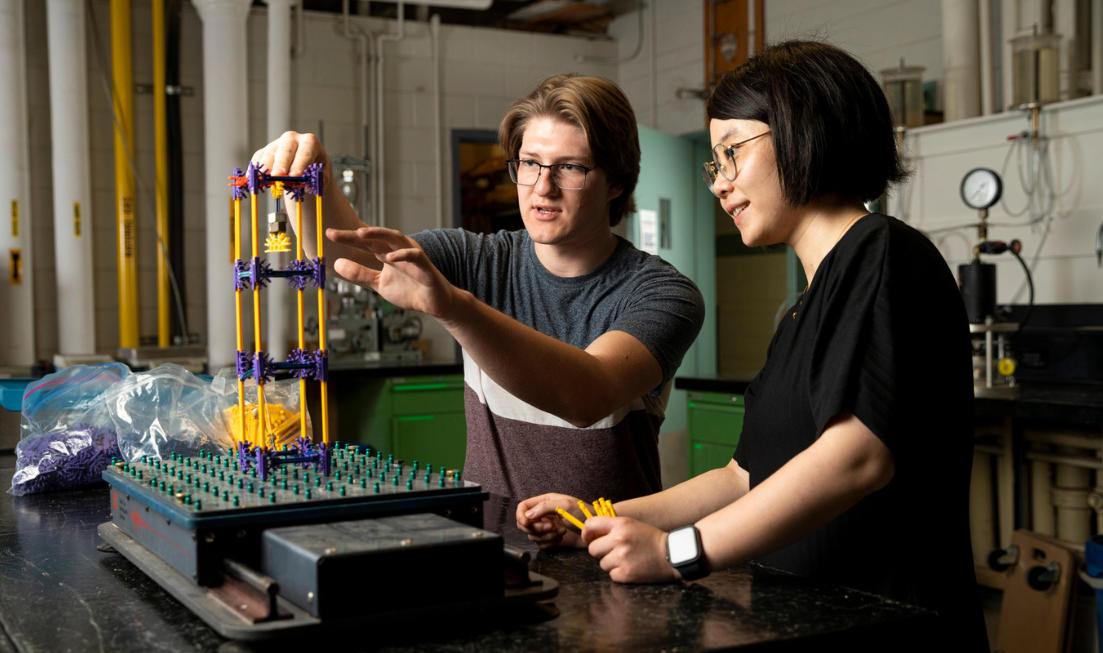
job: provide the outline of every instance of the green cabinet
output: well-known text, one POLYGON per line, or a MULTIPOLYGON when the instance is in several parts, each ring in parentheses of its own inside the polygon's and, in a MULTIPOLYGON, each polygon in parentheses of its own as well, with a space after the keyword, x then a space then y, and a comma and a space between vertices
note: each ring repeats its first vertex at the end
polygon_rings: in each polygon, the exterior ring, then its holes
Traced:
POLYGON ((453 376, 388 379, 384 390, 390 397, 391 410, 390 429, 395 457, 403 459, 409 464, 416 459, 423 467, 426 463, 451 469, 463 467, 466 450, 466 422, 464 408, 464 386, 462 374, 453 376))
POLYGON ((689 476, 693 477, 702 473, 728 464, 737 445, 742 431, 745 408, 743 396, 718 393, 698 392, 687 392, 687 419, 689 450, 688 454, 689 476))

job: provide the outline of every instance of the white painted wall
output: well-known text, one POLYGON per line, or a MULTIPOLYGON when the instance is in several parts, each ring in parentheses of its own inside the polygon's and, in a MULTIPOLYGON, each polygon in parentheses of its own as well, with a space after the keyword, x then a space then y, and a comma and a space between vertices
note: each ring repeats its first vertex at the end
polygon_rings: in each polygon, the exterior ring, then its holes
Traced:
MULTIPOLYGON (((444 150, 445 202, 451 197, 450 129, 496 129, 507 105, 547 75, 570 71, 616 78, 615 64, 577 64, 576 54, 614 59, 618 48, 614 41, 444 25, 441 30, 443 114, 441 143, 444 150)), ((435 183, 430 46, 427 23, 406 22, 407 40, 386 44, 387 224, 411 233, 435 226, 435 183)), ((355 43, 342 37, 339 14, 306 12, 304 26, 305 50, 280 82, 292 84, 291 130, 315 132, 324 120, 326 148, 333 154, 354 153, 359 136, 358 63, 355 43)), ((53 270, 52 197, 45 3, 28 2, 26 19, 31 140, 32 193, 35 199, 35 271, 42 281, 35 299, 37 358, 50 358, 57 350, 57 301, 53 270)), ((205 295, 206 276, 228 268, 228 262, 205 260, 202 55, 201 24, 193 6, 185 2, 182 27, 181 84, 194 88, 195 96, 183 97, 186 276, 189 330, 205 335, 207 310, 231 310, 227 307, 207 307, 205 295)), ((92 0, 89 16, 95 21, 88 45, 93 211, 106 218, 113 214, 113 162, 111 113, 101 85, 102 62, 109 64, 109 0, 92 0)), ((96 351, 113 354, 118 342, 114 222, 107 218, 94 223, 96 351)), ((249 143, 258 149, 267 142, 266 8, 254 6, 248 21, 249 143)), ((152 196, 139 192, 138 207, 140 334, 156 335, 155 247, 152 196)), ((135 94, 135 155, 140 183, 152 194, 154 159, 152 95, 135 94)), ((133 1, 134 80, 146 84, 152 81, 150 13, 148 2, 133 1)), ((438 354, 452 355, 451 339, 431 320, 426 329, 438 354)), ((352 18, 377 32, 394 31, 394 21, 352 18)))
MULTIPOLYGON (((1047 237, 1045 222, 1032 227, 1020 226, 1029 218, 1010 215, 1023 209, 1027 201, 1015 158, 1006 162, 1011 145, 1006 137, 1030 128, 1029 114, 1013 112, 910 130, 906 142, 917 172, 909 185, 901 190, 907 211, 903 212, 908 223, 927 232, 976 222, 976 213, 964 205, 958 192, 963 175, 974 167, 983 166, 1003 173, 1004 200, 990 211, 989 239, 1008 241, 1017 238, 1023 242, 1023 255, 1028 263, 1038 259, 1033 271, 1037 303, 1103 303, 1103 271, 1097 267, 1094 249, 1096 231, 1103 220, 1103 185, 1097 182, 1103 165, 1103 97, 1091 97, 1048 106, 1042 115, 1042 132, 1050 138, 1053 184, 1057 190, 1054 214, 1047 237)), ((933 239, 952 267, 968 262, 977 237, 974 228, 961 228, 934 234, 933 239)), ((998 302, 1009 302, 1025 279, 1020 266, 1009 254, 985 259, 998 265, 998 302)), ((1028 294, 1024 291, 1015 303, 1026 303, 1028 294)), ((898 207, 896 198, 889 205, 898 207)))

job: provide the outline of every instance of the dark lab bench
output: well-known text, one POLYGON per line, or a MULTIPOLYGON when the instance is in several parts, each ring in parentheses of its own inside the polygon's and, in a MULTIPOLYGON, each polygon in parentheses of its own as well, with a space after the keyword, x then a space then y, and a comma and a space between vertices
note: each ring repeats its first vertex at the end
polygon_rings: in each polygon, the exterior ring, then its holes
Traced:
MULTIPOLYGON (((288 640, 247 644, 223 639, 119 554, 98 552, 96 526, 109 518, 108 490, 107 488, 16 497, 5 494, 0 503, 0 651, 259 651, 324 649, 345 652, 364 650, 537 651, 617 650, 658 651, 715 649, 805 650, 812 646, 837 644, 851 648, 881 650, 888 640, 895 649, 922 631, 931 613, 866 593, 820 584, 754 564, 743 564, 694 583, 635 586, 614 583, 584 551, 538 552, 514 526, 515 504, 494 495, 486 505, 486 529, 502 532, 507 543, 533 552, 532 569, 560 581, 559 597, 543 604, 429 620, 414 618, 389 625, 306 641, 288 640)), ((425 592, 464 592, 444 578, 425 592)), ((369 579, 352 579, 369 592, 387 592, 387 587, 373 586, 369 579)), ((9 488, 13 469, 0 470, 0 484, 9 488)))

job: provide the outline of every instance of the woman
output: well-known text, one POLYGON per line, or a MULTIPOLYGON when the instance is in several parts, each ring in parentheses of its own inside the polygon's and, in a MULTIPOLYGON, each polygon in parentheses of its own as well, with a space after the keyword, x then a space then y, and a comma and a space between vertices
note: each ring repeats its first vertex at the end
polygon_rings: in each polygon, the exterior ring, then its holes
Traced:
POLYGON ((790 42, 772 46, 722 79, 707 101, 714 160, 705 165, 705 179, 749 247, 785 243, 795 249, 810 284, 776 329, 764 367, 747 389, 745 426, 731 463, 660 493, 615 504, 616 517, 593 517, 580 534, 561 523, 554 509, 578 510, 574 496, 542 495, 520 503, 516 522, 539 546, 585 546, 617 582, 656 582, 697 577, 748 560, 937 610, 935 640, 986 647, 969 546, 967 498, 971 465, 973 404, 970 343, 965 312, 953 276, 935 247, 915 230, 890 217, 868 213, 863 205, 906 177, 896 145, 889 108, 877 81, 851 55, 821 42, 790 42))

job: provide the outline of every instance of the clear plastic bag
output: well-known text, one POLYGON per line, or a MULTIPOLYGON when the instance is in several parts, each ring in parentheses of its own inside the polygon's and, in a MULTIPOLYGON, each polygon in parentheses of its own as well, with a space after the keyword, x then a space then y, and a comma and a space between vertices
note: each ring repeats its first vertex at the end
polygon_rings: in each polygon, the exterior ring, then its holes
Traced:
POLYGON ((117 363, 72 366, 30 384, 23 397, 21 420, 21 439, 16 448, 17 462, 9 492, 17 496, 37 492, 83 488, 102 483, 101 474, 113 457, 120 456, 113 424, 104 402, 104 395, 131 374, 127 367, 117 363))
MULTIPOLYGON (((306 403, 301 401, 298 378, 276 381, 268 381, 264 387, 265 404, 267 409, 267 446, 272 449, 280 449, 284 444, 291 446, 301 435, 300 408, 306 403)), ((241 437, 237 380, 234 368, 224 368, 213 380, 211 386, 215 394, 219 396, 223 417, 231 436, 236 441, 241 437)), ((255 438, 257 415, 257 386, 254 378, 249 378, 245 384, 245 426, 248 439, 251 443, 255 438)), ((306 418, 306 438, 312 439, 312 425, 308 412, 306 418)))
POLYGON ((92 365, 76 365, 46 376, 28 386, 24 394, 21 419, 21 440, 38 435, 64 433, 69 431, 71 426, 82 424, 100 428, 114 427, 103 400, 104 394, 118 383, 131 375, 129 368, 119 362, 92 365))
POLYGON ((211 389, 211 384, 178 365, 167 363, 152 370, 133 374, 112 388, 104 398, 117 435, 119 447, 125 460, 134 461, 145 455, 155 459, 168 459, 172 453, 187 456, 197 456, 201 451, 224 452, 234 444, 219 408, 219 398, 211 389))

